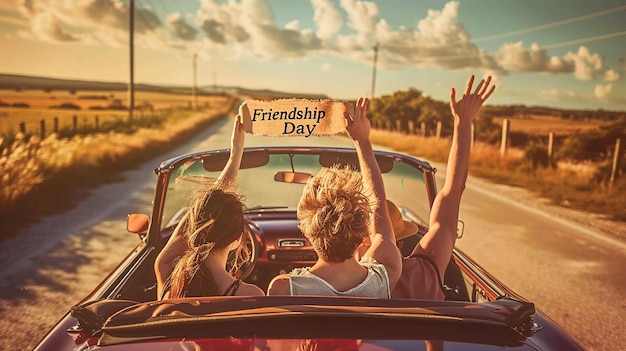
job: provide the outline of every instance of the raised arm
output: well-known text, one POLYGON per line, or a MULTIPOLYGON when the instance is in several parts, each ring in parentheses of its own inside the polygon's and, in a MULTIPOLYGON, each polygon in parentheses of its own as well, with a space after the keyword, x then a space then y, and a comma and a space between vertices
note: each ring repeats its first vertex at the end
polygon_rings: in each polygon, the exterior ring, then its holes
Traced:
POLYGON ((157 300, 161 299, 165 286, 173 270, 176 263, 176 260, 182 256, 188 248, 188 246, 182 231, 186 223, 189 219, 189 212, 187 212, 178 224, 168 241, 155 260, 154 267, 157 285, 157 300))
POLYGON ((451 112, 454 119, 454 126, 452 142, 447 163, 446 177, 443 187, 436 196, 430 216, 429 229, 411 254, 419 253, 426 254, 434 260, 442 277, 449 262, 456 239, 460 205, 462 195, 468 174, 471 140, 471 130, 472 122, 484 103, 495 90, 494 84, 490 88, 491 77, 481 81, 472 94, 472 87, 474 80, 473 74, 468 81, 462 98, 457 101, 455 88, 451 88, 450 105, 451 112))
POLYGON ((375 210, 372 216, 372 227, 370 231, 370 237, 371 245, 363 256, 369 256, 385 266, 390 280, 390 290, 394 287, 400 277, 402 266, 401 256, 396 246, 392 223, 387 209, 386 196, 382 175, 374 154, 372 145, 369 139, 370 131, 370 123, 366 115, 369 102, 368 98, 359 98, 355 110, 354 116, 346 113, 346 129, 354 143, 357 153, 362 176, 365 194, 369 197, 371 203, 375 204, 375 210))
POLYGON ((231 140, 231 149, 229 158, 225 167, 218 178, 218 181, 230 190, 234 190, 239 169, 241 165, 242 156, 244 151, 245 133, 241 115, 237 114, 234 122, 231 140))

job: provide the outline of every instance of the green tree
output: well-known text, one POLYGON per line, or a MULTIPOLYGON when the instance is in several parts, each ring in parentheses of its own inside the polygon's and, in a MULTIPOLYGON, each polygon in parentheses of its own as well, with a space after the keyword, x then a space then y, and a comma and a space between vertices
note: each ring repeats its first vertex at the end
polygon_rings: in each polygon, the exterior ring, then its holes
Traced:
POLYGON ((376 123, 380 123, 384 125, 389 121, 394 128, 397 120, 399 120, 405 131, 410 120, 416 121, 421 112, 421 108, 422 92, 414 88, 405 91, 398 91, 390 95, 385 95, 375 100, 371 114, 372 120, 376 123))

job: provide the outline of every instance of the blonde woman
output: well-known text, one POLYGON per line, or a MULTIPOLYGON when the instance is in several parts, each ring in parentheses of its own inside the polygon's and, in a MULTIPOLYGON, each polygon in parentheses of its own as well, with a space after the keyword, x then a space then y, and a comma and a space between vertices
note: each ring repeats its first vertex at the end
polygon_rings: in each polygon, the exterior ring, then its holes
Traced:
POLYGON ((312 267, 295 269, 291 273, 279 275, 272 280, 268 288, 268 295, 308 295, 355 296, 389 298, 391 290, 399 278, 401 270, 401 256, 396 246, 391 222, 389 217, 383 180, 369 140, 370 124, 366 114, 369 100, 361 97, 356 104, 354 116, 346 113, 346 131, 353 141, 357 152, 361 172, 347 168, 335 167, 323 169, 310 179, 304 189, 298 207, 299 226, 304 235, 312 244, 318 256, 318 260, 312 267), (356 259, 357 248, 368 236, 372 244, 360 260, 356 259))

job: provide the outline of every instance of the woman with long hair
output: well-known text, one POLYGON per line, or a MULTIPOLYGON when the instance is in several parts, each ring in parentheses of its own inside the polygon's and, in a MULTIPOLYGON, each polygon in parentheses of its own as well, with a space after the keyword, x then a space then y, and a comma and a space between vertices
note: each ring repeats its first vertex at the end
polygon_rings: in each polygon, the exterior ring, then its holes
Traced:
POLYGON ((217 180, 194 177, 187 180, 200 183, 200 187, 194 192, 189 210, 175 229, 168 242, 155 260, 155 271, 157 279, 157 295, 158 299, 198 296, 237 295, 265 295, 262 289, 253 284, 245 283, 235 277, 233 272, 227 270, 227 262, 230 253, 234 251, 236 258, 246 253, 242 245, 243 234, 249 229, 244 216, 245 206, 241 197, 233 191, 235 184, 243 153, 245 131, 239 114, 235 119, 231 143, 231 150, 229 160, 217 180))

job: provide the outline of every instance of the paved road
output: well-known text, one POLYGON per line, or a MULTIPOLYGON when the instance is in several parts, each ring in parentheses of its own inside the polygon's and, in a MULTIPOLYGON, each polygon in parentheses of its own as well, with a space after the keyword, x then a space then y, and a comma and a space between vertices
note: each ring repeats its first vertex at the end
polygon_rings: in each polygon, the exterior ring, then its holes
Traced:
MULTIPOLYGON (((581 341, 588 350, 611 350, 626 349, 626 339, 622 330, 626 308, 624 301, 626 282, 623 270, 626 265, 626 246, 625 241, 563 219, 559 212, 518 189, 490 184, 470 177, 463 201, 461 216, 466 224, 465 235, 457 245, 514 290, 529 299, 581 341)), ((149 212, 154 179, 150 173, 159 161, 178 154, 206 149, 229 147, 231 122, 223 120, 190 142, 135 170, 125 173, 126 181, 97 188, 76 208, 64 214, 45 218, 24 231, 20 236, 1 245, 0 272, 0 350, 30 350, 44 333, 77 301, 89 293, 139 241, 136 236, 125 231, 125 217, 129 212, 149 212)), ((335 146, 352 146, 346 138, 264 138, 247 136, 246 144, 251 146, 272 143, 314 144, 331 142, 335 146)), ((437 165, 441 177, 445 172, 442 165, 437 165)))

